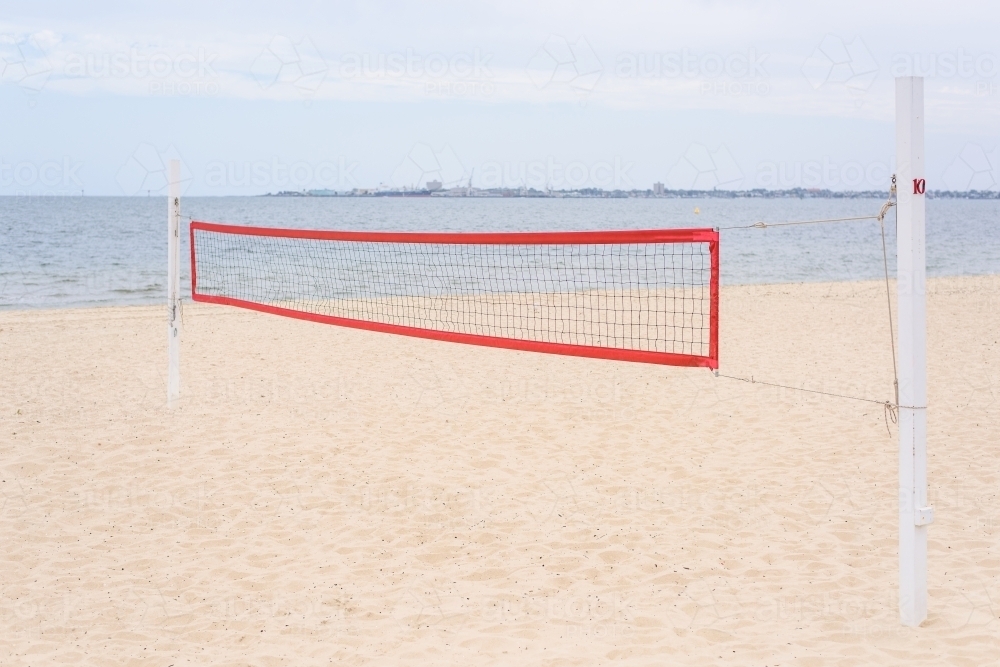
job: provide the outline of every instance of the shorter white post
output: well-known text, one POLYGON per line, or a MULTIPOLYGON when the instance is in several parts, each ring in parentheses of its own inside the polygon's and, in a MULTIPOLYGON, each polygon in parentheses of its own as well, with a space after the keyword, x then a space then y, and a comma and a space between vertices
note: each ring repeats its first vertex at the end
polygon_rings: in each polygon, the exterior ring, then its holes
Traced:
POLYGON ((179 367, 180 345, 180 161, 170 159, 168 171, 168 260, 167 283, 168 327, 168 356, 167 397, 168 407, 172 407, 180 393, 180 371, 179 367))
POLYGON ((901 77, 896 79, 896 138, 897 182, 897 251, 899 331, 898 337, 899 365, 898 411, 899 437, 899 606, 902 625, 918 627, 927 617, 927 527, 933 520, 933 510, 928 504, 927 494, 926 437, 927 428, 926 357, 925 221, 924 118, 923 77, 901 77))

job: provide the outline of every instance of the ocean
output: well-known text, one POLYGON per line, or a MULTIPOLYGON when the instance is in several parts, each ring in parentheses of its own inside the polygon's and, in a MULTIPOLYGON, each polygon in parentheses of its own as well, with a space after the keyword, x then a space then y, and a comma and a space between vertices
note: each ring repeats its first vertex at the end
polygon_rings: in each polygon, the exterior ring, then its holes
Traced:
MULTIPOLYGON (((875 199, 608 199, 448 198, 193 197, 182 199, 185 232, 182 236, 182 288, 189 294, 186 219, 266 226, 381 231, 520 231, 728 227, 761 221, 774 222, 875 215, 883 203, 875 199)), ((163 303, 165 299, 167 200, 163 196, 143 198, 107 197, 0 197, 0 309, 87 307, 163 303)), ((883 277, 882 247, 878 222, 864 221, 721 232, 722 284, 747 284, 863 280, 883 277)), ((1000 200, 931 200, 927 201, 927 263, 929 276, 1000 273, 1000 200)), ((894 213, 886 217, 890 272, 894 272, 894 213)))

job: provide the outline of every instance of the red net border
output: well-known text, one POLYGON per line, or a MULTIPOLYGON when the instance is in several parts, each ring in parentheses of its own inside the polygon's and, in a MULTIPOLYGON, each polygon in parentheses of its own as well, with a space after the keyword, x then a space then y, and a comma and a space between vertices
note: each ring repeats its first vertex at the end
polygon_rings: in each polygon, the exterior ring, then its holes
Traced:
POLYGON ((719 232, 710 228, 568 232, 456 233, 386 232, 359 232, 270 228, 192 221, 189 228, 191 261, 191 291, 193 301, 233 306, 313 322, 442 341, 516 350, 623 361, 690 367, 718 368, 719 350, 719 232), (450 332, 310 313, 229 297, 200 294, 197 290, 195 231, 313 240, 445 244, 510 245, 594 244, 671 243, 709 243, 710 263, 710 285, 709 356, 621 349, 534 341, 450 332))

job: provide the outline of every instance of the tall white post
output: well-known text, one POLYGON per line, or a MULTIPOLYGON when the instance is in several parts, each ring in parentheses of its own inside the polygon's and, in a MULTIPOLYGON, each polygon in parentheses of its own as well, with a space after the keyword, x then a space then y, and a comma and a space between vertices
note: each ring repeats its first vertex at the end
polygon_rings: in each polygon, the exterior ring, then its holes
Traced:
POLYGON ((179 396, 180 390, 180 371, 179 366, 180 344, 180 174, 180 161, 170 159, 168 173, 168 260, 167 283, 168 317, 168 359, 167 396, 168 406, 172 406, 179 396))
POLYGON ((919 626, 927 617, 927 527, 933 520, 933 509, 928 506, 926 473, 926 301, 925 220, 924 106, 922 77, 901 77, 896 79, 896 151, 897 173, 897 252, 899 331, 898 338, 899 368, 899 544, 900 618, 904 626, 919 626))

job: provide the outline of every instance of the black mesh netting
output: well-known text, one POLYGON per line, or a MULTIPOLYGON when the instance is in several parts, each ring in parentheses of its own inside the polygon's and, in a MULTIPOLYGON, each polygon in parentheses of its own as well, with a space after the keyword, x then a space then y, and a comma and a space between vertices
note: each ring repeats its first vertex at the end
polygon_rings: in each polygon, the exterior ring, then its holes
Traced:
POLYGON ((198 229, 194 234, 198 293, 313 314, 440 331, 552 343, 705 356, 709 355, 711 259, 708 242, 592 244, 486 244, 338 241, 250 235, 198 229))

